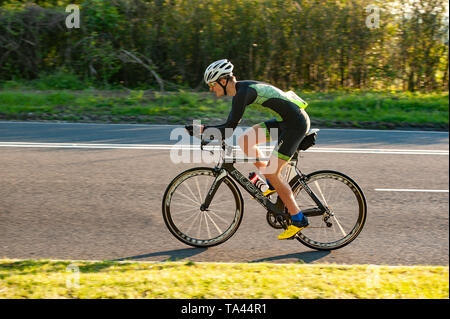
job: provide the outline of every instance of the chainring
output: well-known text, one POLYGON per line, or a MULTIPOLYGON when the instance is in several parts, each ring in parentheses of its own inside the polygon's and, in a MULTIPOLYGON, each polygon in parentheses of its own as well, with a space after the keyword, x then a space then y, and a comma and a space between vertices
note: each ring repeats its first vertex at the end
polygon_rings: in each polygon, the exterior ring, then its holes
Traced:
MULTIPOLYGON (((270 211, 268 211, 266 215, 266 219, 269 225, 274 228, 277 229, 282 229, 284 228, 281 224, 277 219, 277 215, 274 213, 270 211)), ((282 217, 287 225, 291 222, 284 217, 282 217)))

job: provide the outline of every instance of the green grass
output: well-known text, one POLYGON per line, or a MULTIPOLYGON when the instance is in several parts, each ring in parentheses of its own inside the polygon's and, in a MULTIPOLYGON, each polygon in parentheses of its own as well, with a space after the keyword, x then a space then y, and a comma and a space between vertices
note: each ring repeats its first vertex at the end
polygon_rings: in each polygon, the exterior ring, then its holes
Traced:
POLYGON ((310 112, 311 117, 352 121, 367 122, 374 121, 392 123, 439 123, 448 125, 449 105, 448 93, 434 93, 430 94, 401 92, 359 92, 326 94, 314 93, 305 95, 311 106, 310 112))
POLYGON ((449 298, 449 266, 396 266, 305 264, 273 264, 267 263, 235 264, 180 262, 146 263, 105 261, 101 262, 32 260, 0 260, 0 298, 193 298, 198 299, 209 298, 242 298, 289 299, 293 298, 310 299, 324 298, 363 299, 383 298, 390 299, 403 298, 444 299, 449 298))
MULTIPOLYGON (((80 91, 66 90, 51 91, 25 90, 8 88, 0 91, 0 119, 16 119, 117 122, 160 123, 171 123, 184 124, 198 118, 205 123, 217 124, 225 121, 231 108, 230 98, 218 99, 208 92, 199 93, 183 91, 161 94, 156 92, 109 90, 84 90, 80 91)), ((397 127, 427 127, 448 130, 449 116, 449 104, 448 93, 436 93, 374 92, 348 92, 339 91, 326 93, 316 92, 298 92, 309 104, 307 111, 313 123, 323 126, 339 126, 392 128, 397 127)), ((251 125, 277 115, 263 108, 250 107, 245 112, 242 124, 251 125)))

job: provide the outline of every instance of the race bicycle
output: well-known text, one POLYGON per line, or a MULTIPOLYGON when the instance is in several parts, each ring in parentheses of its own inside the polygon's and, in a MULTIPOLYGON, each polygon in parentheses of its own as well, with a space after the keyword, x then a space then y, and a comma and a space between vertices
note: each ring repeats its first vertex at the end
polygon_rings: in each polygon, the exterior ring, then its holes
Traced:
MULTIPOLYGON (((255 158, 237 158, 234 146, 227 145, 223 140, 212 149, 212 141, 201 141, 200 150, 213 152, 219 145, 220 157, 215 167, 201 167, 189 169, 176 176, 168 186, 162 199, 162 213, 166 226, 176 238, 187 245, 204 248, 221 244, 228 240, 238 229, 244 213, 244 202, 238 184, 265 208, 267 221, 270 226, 277 229, 286 229, 290 223, 290 215, 276 192, 266 196, 246 177, 234 167, 235 163, 262 160, 255 158)), ((319 129, 313 129, 308 132, 283 173, 283 178, 288 181, 296 200, 304 215, 308 217, 310 225, 293 237, 311 249, 322 250, 333 250, 343 247, 353 241, 363 229, 367 215, 366 200, 362 190, 353 179, 337 171, 327 170, 316 171, 309 174, 303 174, 297 166, 300 152, 314 146, 319 129)))

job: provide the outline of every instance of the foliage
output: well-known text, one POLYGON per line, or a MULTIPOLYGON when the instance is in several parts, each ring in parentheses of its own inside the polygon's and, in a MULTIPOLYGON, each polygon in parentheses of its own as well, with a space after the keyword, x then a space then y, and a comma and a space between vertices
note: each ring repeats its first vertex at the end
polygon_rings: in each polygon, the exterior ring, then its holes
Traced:
POLYGON ((39 74, 39 79, 31 82, 32 86, 37 89, 43 90, 56 89, 65 89, 80 90, 85 88, 85 84, 74 73, 65 71, 62 69, 52 73, 48 74, 44 73, 39 74))
POLYGON ((236 74, 241 80, 246 78, 268 81, 284 89, 295 88, 328 90, 336 88, 426 90, 448 89, 448 18, 445 14, 445 0, 405 0, 388 2, 376 0, 344 0, 328 1, 306 0, 102 0, 57 1, 53 0, 29 1, 7 0, 0 7, 0 80, 33 79, 62 69, 77 75, 79 79, 102 85, 123 85, 129 87, 156 87, 174 89, 184 86, 201 88, 204 69, 212 60, 228 57, 236 66, 236 74), (65 6, 70 3, 80 4, 81 23, 79 29, 67 29, 65 6), (365 25, 370 16, 369 4, 380 9, 379 27, 370 28, 365 25), (164 87, 158 76, 164 80, 164 87))

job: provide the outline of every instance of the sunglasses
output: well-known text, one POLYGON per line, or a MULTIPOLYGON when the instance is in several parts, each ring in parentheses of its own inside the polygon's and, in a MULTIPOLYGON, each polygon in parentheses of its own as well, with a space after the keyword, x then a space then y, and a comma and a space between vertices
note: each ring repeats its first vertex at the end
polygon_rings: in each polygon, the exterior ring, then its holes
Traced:
POLYGON ((210 88, 214 88, 216 86, 216 82, 212 82, 214 83, 208 83, 208 85, 210 88))

